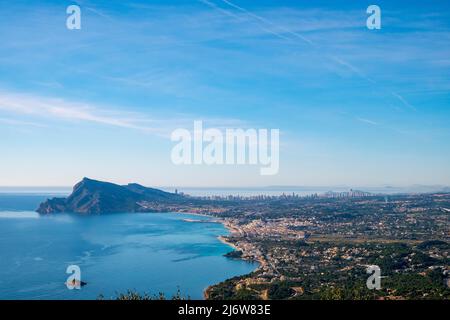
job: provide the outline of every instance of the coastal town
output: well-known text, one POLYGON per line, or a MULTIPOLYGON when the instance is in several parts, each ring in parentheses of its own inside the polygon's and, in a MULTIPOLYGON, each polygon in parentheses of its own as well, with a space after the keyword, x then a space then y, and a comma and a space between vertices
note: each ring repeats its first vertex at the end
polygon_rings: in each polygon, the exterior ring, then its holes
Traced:
POLYGON ((259 266, 253 273, 231 279, 209 287, 205 292, 206 299, 410 299, 450 299, 450 193, 398 195, 375 195, 365 194, 337 197, 280 197, 248 199, 222 198, 193 206, 177 209, 213 216, 215 221, 223 223, 230 233, 219 238, 235 249, 226 256, 233 259, 242 259, 258 262, 259 266), (366 269, 370 265, 379 265, 383 277, 382 288, 373 292, 366 287, 366 269))

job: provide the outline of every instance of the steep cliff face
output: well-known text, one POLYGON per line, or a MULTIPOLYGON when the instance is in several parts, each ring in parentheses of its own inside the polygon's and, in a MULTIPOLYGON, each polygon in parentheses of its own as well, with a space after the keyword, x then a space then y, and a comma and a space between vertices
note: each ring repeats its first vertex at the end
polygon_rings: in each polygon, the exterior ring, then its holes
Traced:
POLYGON ((62 212, 87 214, 94 213, 136 212, 141 210, 139 203, 143 201, 152 202, 159 202, 175 201, 181 198, 179 195, 152 188, 147 188, 138 184, 129 184, 125 186, 85 178, 74 186, 72 194, 66 198, 56 198, 50 199, 42 203, 36 211, 42 214, 48 214, 62 212))

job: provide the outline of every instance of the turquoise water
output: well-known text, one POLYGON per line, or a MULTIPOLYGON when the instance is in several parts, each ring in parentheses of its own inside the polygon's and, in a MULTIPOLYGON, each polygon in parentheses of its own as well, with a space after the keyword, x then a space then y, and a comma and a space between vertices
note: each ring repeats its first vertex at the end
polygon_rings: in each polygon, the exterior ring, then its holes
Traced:
POLYGON ((128 213, 97 216, 83 216, 63 214, 48 216, 40 216, 32 211, 45 196, 41 195, 0 195, 0 299, 96 299, 101 294, 106 298, 114 297, 118 292, 125 292, 129 289, 134 289, 140 292, 157 293, 161 291, 169 295, 175 292, 179 286, 182 293, 194 299, 201 299, 203 291, 207 286, 237 275, 248 273, 255 269, 257 265, 237 260, 232 260, 222 257, 232 249, 217 240, 217 236, 227 234, 226 229, 220 224, 210 222, 204 223, 187 222, 182 219, 209 220, 205 217, 171 213, 153 214, 132 214, 128 213), (64 283, 69 275, 65 273, 68 266, 74 264, 81 268, 82 280, 89 283, 80 290, 68 290, 64 283))

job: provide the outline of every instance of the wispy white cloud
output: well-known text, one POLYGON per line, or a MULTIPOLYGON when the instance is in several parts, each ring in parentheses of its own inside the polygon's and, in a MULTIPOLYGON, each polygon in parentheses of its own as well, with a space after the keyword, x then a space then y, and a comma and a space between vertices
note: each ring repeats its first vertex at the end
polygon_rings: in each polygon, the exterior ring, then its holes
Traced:
POLYGON ((411 109, 415 111, 417 110, 414 106, 409 103, 404 97, 399 94, 395 92, 391 92, 391 94, 395 97, 401 102, 402 102, 402 104, 411 109))
POLYGON ((0 110, 8 111, 21 114, 37 116, 43 118, 54 118, 63 120, 84 121, 101 124, 152 132, 155 128, 144 126, 140 126, 135 120, 125 117, 123 113, 114 114, 109 111, 105 111, 87 104, 69 102, 63 99, 51 98, 19 94, 15 94, 0 92, 0 110))
MULTIPOLYGON (((0 92, 0 110, 12 114, 19 115, 30 116, 43 120, 48 119, 64 121, 86 122, 100 125, 104 125, 140 131, 144 133, 152 134, 166 138, 170 138, 170 132, 178 127, 188 128, 192 127, 193 121, 197 119, 205 121, 209 126, 213 126, 217 128, 238 126, 240 127, 247 126, 245 122, 241 120, 229 118, 216 118, 198 117, 191 115, 172 114, 172 115, 167 114, 167 118, 163 119, 151 117, 145 114, 134 112, 117 111, 121 108, 109 108, 92 104, 68 101, 64 99, 56 98, 52 98, 26 94, 21 94, 5 92, 0 92)), ((0 123, 15 125, 26 125, 40 127, 45 127, 45 124, 37 122, 29 122, 14 118, 0 118, 0 123)))
POLYGON ((87 10, 92 12, 97 15, 101 17, 109 20, 113 20, 112 17, 99 10, 92 7, 85 6, 84 8, 87 10))
MULTIPOLYGON (((275 22, 238 5, 228 0, 221 0, 219 1, 234 9, 261 23, 264 27, 264 31, 265 31, 282 39, 290 41, 294 41, 299 40, 307 44, 320 55, 325 59, 327 59, 343 67, 360 78, 366 81, 372 86, 376 86, 381 93, 390 94, 401 102, 405 106, 412 110, 416 111, 417 109, 410 103, 403 96, 381 84, 368 75, 359 67, 334 53, 322 53, 320 49, 324 44, 310 39, 310 38, 279 23, 279 19, 275 20, 275 22)), ((335 19, 327 20, 325 19, 314 27, 314 22, 311 26, 311 20, 299 21, 298 25, 304 25, 310 31, 315 30, 315 27, 319 29, 326 29, 330 21, 337 20, 340 19, 335 19)), ((231 12, 221 8, 211 1, 207 0, 199 0, 199 1, 228 14, 238 18, 238 16, 231 12)), ((335 25, 335 29, 344 29, 347 27, 354 27, 359 26, 354 24, 347 25, 345 17, 340 16, 344 22, 338 22, 342 25, 335 25)), ((338 12, 324 12, 327 16, 335 14, 341 14, 338 12)))
POLYGON ((23 121, 9 118, 2 118, 4 117, 0 118, 0 123, 2 124, 14 126, 25 126, 38 127, 43 128, 48 126, 45 125, 40 123, 27 121, 23 121))
POLYGON ((253 13, 248 10, 237 5, 229 1, 225 0, 221 0, 221 1, 234 8, 239 10, 256 19, 259 21, 279 29, 284 33, 286 33, 299 39, 311 45, 314 45, 313 41, 301 34, 274 23, 269 20, 264 18, 259 15, 253 13))
MULTIPOLYGON (((207 0, 198 0, 201 2, 215 9, 224 14, 240 21, 242 21, 243 20, 241 16, 237 15, 232 12, 228 10, 226 10, 207 0)), ((279 38, 285 40, 290 41, 292 40, 282 34, 273 30, 260 25, 259 28, 264 32, 269 33, 279 38)), ((242 11, 251 17, 256 18, 256 19, 266 23, 263 18, 253 14, 250 12, 242 8, 229 3, 229 5, 230 5, 242 11)))
POLYGON ((380 124, 372 120, 364 118, 358 117, 355 119, 361 122, 375 126, 377 126, 380 124))

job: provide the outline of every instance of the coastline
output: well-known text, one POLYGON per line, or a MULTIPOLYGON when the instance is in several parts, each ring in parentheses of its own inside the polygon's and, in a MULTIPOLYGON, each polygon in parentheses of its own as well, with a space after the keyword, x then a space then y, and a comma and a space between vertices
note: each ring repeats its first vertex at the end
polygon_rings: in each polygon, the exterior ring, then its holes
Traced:
MULTIPOLYGON (((187 215, 194 215, 206 217, 214 219, 211 223, 219 223, 223 225, 227 231, 228 231, 228 235, 220 235, 216 237, 220 242, 230 247, 235 251, 242 251, 245 257, 246 250, 231 242, 227 238, 227 236, 238 232, 239 228, 235 225, 232 224, 229 220, 205 214, 200 213, 180 212, 175 212, 175 213, 187 215)), ((252 272, 258 271, 265 263, 260 256, 259 259, 251 259, 242 257, 240 258, 236 258, 244 261, 258 264, 256 268, 252 272)), ((209 297, 209 291, 217 284, 212 284, 203 290, 203 298, 208 301, 209 297)), ((185 222, 191 223, 195 223, 197 221, 189 221, 184 219, 185 222)), ((227 278, 222 281, 228 280, 227 278)))
MULTIPOLYGON (((199 216, 211 218, 215 218, 217 217, 213 217, 213 216, 202 213, 189 212, 181 211, 173 211, 168 213, 173 213, 183 215, 188 215, 199 216)), ((221 218, 216 218, 219 219, 221 218)))
POLYGON ((218 238, 217 239, 224 244, 225 244, 229 246, 235 250, 237 250, 235 251, 241 250, 241 249, 237 247, 237 246, 230 242, 228 242, 226 238, 225 237, 225 236, 220 235, 216 237, 218 238))
MULTIPOLYGON (((243 257, 236 258, 247 262, 256 263, 257 265, 255 269, 251 273, 256 272, 262 268, 266 264, 262 257, 254 258, 249 258, 245 249, 229 241, 226 236, 221 235, 216 238, 221 242, 229 246, 235 251, 240 251, 243 253, 243 257)), ((231 224, 231 222, 225 219, 221 219, 221 223, 227 230, 230 236, 234 233, 238 232, 239 228, 235 225, 231 224)), ((205 300, 208 300, 212 289, 216 284, 212 284, 205 289, 203 295, 205 300)), ((243 277, 250 274, 244 274, 243 277)), ((227 279, 223 280, 226 281, 227 279)))
MULTIPOLYGON (((218 235, 217 238, 219 241, 237 251, 241 251, 246 254, 246 250, 228 241, 227 236, 239 232, 239 228, 235 225, 231 224, 229 220, 222 218, 200 213, 178 212, 174 213, 181 214, 190 215, 194 215, 206 217, 213 219, 212 221, 207 221, 210 223, 219 223, 223 225, 229 234, 227 235, 218 235)), ((260 265, 254 271, 258 270, 259 267, 265 263, 259 259, 254 259, 238 258, 245 261, 249 261, 254 263, 258 263, 260 265)), ((189 221, 188 219, 184 219, 185 222, 194 223, 198 221, 189 221)))

